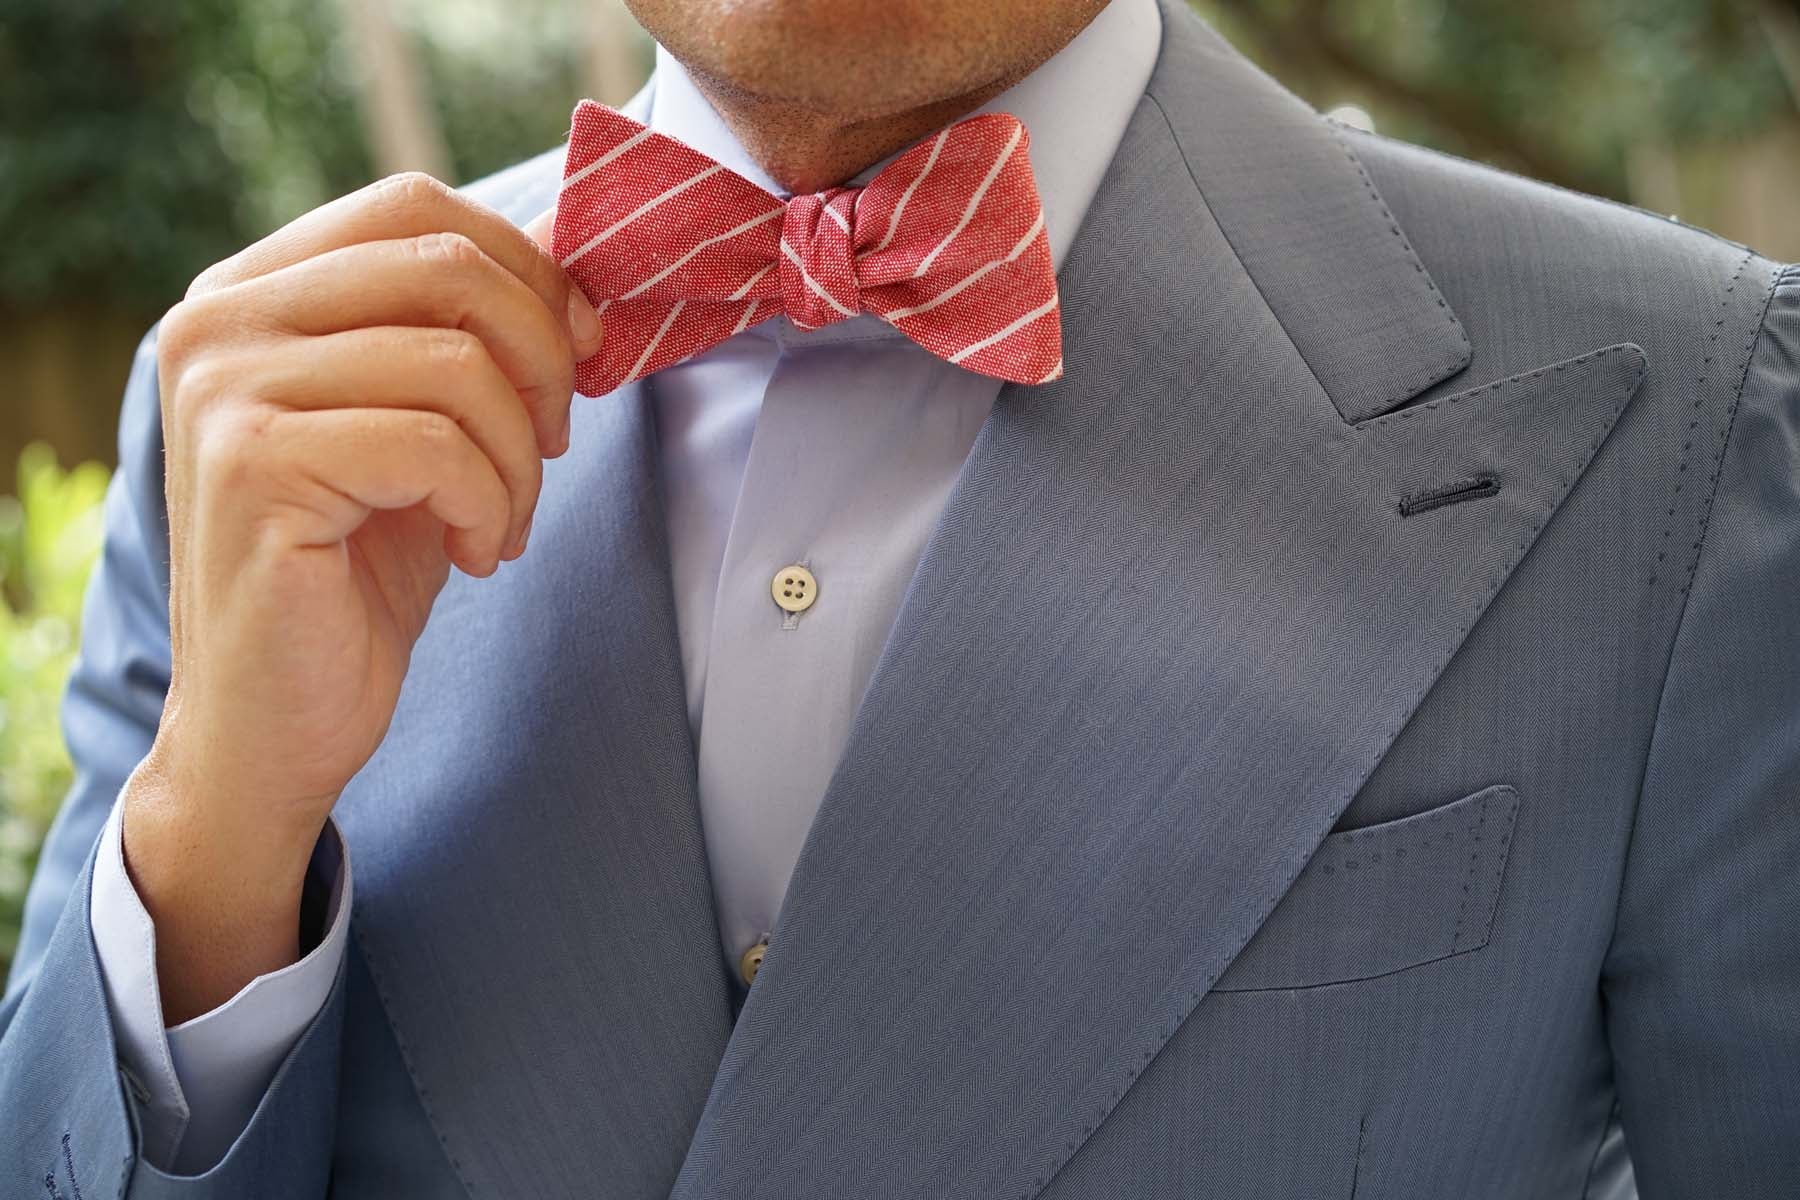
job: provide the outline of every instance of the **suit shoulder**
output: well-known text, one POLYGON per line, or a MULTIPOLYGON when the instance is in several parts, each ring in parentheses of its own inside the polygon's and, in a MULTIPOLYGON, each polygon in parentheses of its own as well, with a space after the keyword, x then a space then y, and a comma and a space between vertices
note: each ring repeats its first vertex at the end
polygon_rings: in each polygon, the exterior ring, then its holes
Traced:
POLYGON ((1538 364, 1510 359, 1523 348, 1541 354, 1578 354, 1599 345, 1631 341, 1668 366, 1705 353, 1715 329, 1733 340, 1759 327, 1767 300, 1785 267, 1741 244, 1666 216, 1548 184, 1385 137, 1334 126, 1474 340, 1479 358, 1485 344, 1492 370, 1527 369, 1538 364))
POLYGON ((1673 214, 1662 214, 1618 201, 1590 195, 1429 148, 1333 123, 1334 128, 1368 169, 1384 196, 1396 191, 1471 206, 1473 216, 1505 216, 1556 232, 1601 230, 1652 255, 1716 262, 1737 260, 1753 252, 1751 248, 1711 231, 1686 223, 1673 214))

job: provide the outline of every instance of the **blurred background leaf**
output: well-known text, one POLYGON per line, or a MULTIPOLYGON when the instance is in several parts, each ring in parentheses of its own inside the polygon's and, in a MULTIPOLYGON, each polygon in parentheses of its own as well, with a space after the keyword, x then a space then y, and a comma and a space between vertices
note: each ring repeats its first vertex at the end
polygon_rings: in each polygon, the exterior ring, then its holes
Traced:
POLYGON ((1198 6, 1268 69, 1322 108, 1348 104, 1372 116, 1382 132, 1489 162, 1557 184, 1674 214, 1785 259, 1800 257, 1800 224, 1794 216, 1800 169, 1796 100, 1800 95, 1800 4, 1793 0, 1417 0, 1348 3, 1323 0, 1201 0, 1198 6))
MULTIPOLYGON (((69 782, 55 715, 75 642, 80 589, 96 545, 97 506, 111 457, 120 391, 138 338, 201 269, 325 200, 393 170, 418 168, 463 182, 559 143, 579 96, 622 102, 649 71, 651 47, 616 0, 5 0, 0 10, 0 228, 9 234, 0 274, 0 493, 0 572, 0 971, 12 944, 20 897, 38 838, 69 782)), ((1276 77, 1341 120, 1686 219, 1785 260, 1800 259, 1800 0, 1193 0, 1197 9, 1276 77)))
POLYGON ((104 465, 92 461, 68 472, 59 467, 51 447, 40 441, 27 447, 17 464, 18 495, 0 497, 0 976, 16 944, 21 905, 40 842, 71 779, 71 767, 61 735, 58 713, 62 688, 74 657, 82 593, 101 542, 101 503, 110 473, 104 465))

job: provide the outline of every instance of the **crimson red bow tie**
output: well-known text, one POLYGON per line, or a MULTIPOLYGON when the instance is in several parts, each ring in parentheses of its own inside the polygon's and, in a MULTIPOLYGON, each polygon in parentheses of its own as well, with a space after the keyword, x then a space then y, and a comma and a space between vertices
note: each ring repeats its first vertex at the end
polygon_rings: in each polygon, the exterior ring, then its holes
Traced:
POLYGON ((594 396, 702 352, 758 322, 785 313, 798 328, 813 329, 867 311, 877 314, 933 354, 973 371, 1020 383, 1047 383, 1063 373, 1058 293, 1039 199, 1027 156, 1028 134, 1015 116, 990 114, 964 119, 897 157, 864 187, 837 187, 783 201, 699 152, 598 103, 583 100, 576 109, 554 224, 552 252, 602 313, 606 331, 602 349, 577 367, 577 388, 594 396))

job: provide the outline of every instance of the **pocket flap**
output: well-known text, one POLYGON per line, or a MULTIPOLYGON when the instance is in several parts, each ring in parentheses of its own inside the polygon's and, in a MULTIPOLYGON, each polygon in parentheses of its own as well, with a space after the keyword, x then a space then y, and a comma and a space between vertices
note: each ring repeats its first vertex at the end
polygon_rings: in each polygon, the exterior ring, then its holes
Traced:
POLYGON ((1218 992, 1302 988, 1371 978, 1484 947, 1497 909, 1518 803, 1515 788, 1502 783, 1420 814, 1329 836, 1260 929, 1212 990, 1218 992))

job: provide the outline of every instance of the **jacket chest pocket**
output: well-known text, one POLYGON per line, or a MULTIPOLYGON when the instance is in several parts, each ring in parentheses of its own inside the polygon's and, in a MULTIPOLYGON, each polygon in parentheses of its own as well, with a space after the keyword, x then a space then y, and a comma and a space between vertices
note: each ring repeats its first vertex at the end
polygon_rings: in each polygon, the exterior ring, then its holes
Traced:
POLYGON ((1211 990, 1225 992, 1304 988, 1373 978, 1485 947, 1498 906, 1519 801, 1513 786, 1493 785, 1427 812, 1329 836, 1262 927, 1211 990))

